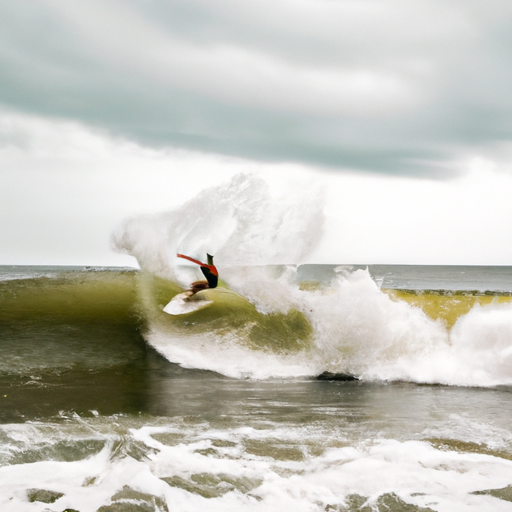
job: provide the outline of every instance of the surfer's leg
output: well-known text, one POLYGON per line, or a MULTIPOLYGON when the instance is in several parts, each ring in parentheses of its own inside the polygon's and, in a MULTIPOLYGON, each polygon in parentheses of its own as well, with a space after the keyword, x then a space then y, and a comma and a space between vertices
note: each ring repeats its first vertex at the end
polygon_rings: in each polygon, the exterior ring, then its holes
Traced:
POLYGON ((190 291, 194 292, 192 293, 196 293, 199 291, 210 288, 209 287, 209 285, 207 281, 197 281, 190 284, 190 291))

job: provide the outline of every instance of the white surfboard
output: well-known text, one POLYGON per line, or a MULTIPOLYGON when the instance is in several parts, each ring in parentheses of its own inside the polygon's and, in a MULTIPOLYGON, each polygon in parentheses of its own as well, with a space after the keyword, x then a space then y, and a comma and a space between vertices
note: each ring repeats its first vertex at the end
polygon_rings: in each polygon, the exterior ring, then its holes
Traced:
POLYGON ((213 301, 202 298, 199 294, 194 294, 190 291, 185 291, 175 296, 163 309, 163 311, 171 315, 181 315, 193 312, 204 308, 214 303, 213 301))

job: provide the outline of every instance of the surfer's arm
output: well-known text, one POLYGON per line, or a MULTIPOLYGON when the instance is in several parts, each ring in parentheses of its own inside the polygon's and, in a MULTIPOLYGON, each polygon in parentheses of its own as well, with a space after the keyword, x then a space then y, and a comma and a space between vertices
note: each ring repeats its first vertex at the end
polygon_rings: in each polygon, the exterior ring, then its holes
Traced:
MULTIPOLYGON (((213 264, 206 264, 200 261, 185 255, 178 253, 177 252, 177 257, 179 257, 190 261, 200 266, 204 274, 206 268, 207 269, 206 271, 214 275, 214 276, 218 276, 218 272, 216 268, 213 264)), ((213 263, 212 257, 209 254, 208 257, 213 263)), ((208 277, 205 273, 205 275, 208 280, 208 277)), ((216 287, 216 284, 213 286, 212 287, 216 287)))
POLYGON ((207 266, 206 264, 200 261, 185 255, 181 254, 178 253, 177 256, 178 257, 188 260, 192 262, 201 266, 207 266))
POLYGON ((208 286, 211 288, 215 288, 218 283, 218 272, 216 268, 213 264, 213 257, 208 254, 208 265, 200 261, 185 255, 177 253, 177 257, 185 259, 199 265, 202 272, 206 278, 208 282, 208 286))

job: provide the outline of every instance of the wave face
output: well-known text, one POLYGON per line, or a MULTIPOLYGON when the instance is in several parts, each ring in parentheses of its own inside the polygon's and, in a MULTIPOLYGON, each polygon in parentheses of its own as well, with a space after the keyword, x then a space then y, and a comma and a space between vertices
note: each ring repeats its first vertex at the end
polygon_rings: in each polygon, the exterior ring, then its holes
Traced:
POLYGON ((64 270, 57 268, 41 270, 19 267, 8 278, 0 281, 0 331, 3 356, 0 360, 0 375, 30 376, 38 372, 64 372, 80 367, 95 371, 122 363, 128 359, 137 360, 144 350, 139 331, 141 324, 141 313, 137 305, 136 271, 110 270, 92 272, 81 269, 64 270))
POLYGON ((512 307, 509 294, 447 291, 436 293, 435 284, 425 291, 381 289, 382 279, 376 279, 367 269, 338 267, 320 279, 305 279, 298 264, 304 260, 318 241, 323 222, 320 196, 314 194, 291 201, 291 195, 275 199, 263 180, 241 174, 226 185, 206 190, 177 210, 125 221, 113 236, 115 247, 136 256, 142 270, 139 286, 147 328, 145 335, 149 343, 168 359, 186 367, 212 370, 233 378, 310 377, 324 372, 347 373, 366 380, 393 380, 471 386, 492 386, 512 383, 512 307), (245 298, 245 302, 235 309, 222 304, 182 317, 173 317, 161 311, 171 298, 199 276, 196 268, 177 266, 175 254, 179 251, 201 259, 207 251, 214 254, 224 284, 245 298), (282 266, 272 265, 284 261, 291 264, 282 266))

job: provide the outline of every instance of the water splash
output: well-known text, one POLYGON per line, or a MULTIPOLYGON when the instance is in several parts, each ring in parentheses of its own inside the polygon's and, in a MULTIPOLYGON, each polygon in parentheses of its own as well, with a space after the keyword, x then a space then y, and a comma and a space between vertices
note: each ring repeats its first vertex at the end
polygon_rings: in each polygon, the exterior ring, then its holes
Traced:
POLYGON ((112 242, 115 249, 133 255, 138 261, 141 268, 155 274, 170 277, 175 276, 174 267, 176 251, 202 258, 207 253, 214 254, 217 267, 240 265, 264 265, 280 263, 301 263, 317 245, 322 235, 324 221, 322 192, 311 185, 291 185, 288 193, 277 196, 273 195, 267 182, 253 174, 239 174, 226 183, 203 191, 177 209, 159 214, 135 217, 125 220, 112 236, 112 242))

